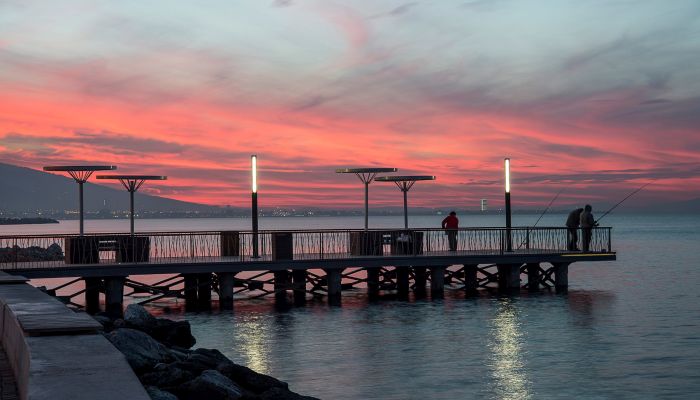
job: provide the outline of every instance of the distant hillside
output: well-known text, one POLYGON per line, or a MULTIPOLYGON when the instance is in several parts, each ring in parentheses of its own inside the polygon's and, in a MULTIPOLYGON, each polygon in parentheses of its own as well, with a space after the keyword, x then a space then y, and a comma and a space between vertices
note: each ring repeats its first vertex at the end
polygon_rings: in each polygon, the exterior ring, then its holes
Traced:
MULTIPOLYGON (((67 176, 56 175, 3 163, 0 164, 0 210, 7 212, 32 212, 38 210, 76 210, 78 206, 78 186, 73 179, 67 176)), ((84 187, 85 212, 97 212, 103 209, 116 211, 129 209, 129 198, 127 190, 119 190, 89 182, 84 187)), ((215 212, 221 208, 205 205, 181 201, 143 194, 137 192, 135 196, 136 207, 140 210, 147 211, 174 212, 215 212)))

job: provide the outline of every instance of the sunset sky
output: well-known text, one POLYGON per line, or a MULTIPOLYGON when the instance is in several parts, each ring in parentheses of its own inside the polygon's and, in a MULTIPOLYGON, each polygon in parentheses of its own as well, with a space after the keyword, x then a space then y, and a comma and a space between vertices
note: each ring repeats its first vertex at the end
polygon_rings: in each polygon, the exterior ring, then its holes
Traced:
MULTIPOLYGON (((0 162, 35 168, 53 164, 109 163, 119 165, 119 172, 167 175, 170 180, 143 188, 153 194, 210 204, 244 206, 250 201, 249 155, 259 154, 261 206, 356 207, 363 201, 361 183, 354 176, 334 174, 335 167, 396 166, 401 174, 436 174, 435 182, 419 182, 409 196, 412 206, 476 207, 482 197, 497 207, 502 201, 502 159, 512 157, 514 207, 543 207, 563 187, 561 205, 585 202, 609 205, 651 179, 659 178, 637 202, 675 201, 700 197, 700 2, 696 0, 639 1, 497 0, 382 1, 378 0, 72 1, 0 0, 0 162)), ((373 183, 370 194, 373 205, 400 206, 400 191, 389 183, 373 183)))

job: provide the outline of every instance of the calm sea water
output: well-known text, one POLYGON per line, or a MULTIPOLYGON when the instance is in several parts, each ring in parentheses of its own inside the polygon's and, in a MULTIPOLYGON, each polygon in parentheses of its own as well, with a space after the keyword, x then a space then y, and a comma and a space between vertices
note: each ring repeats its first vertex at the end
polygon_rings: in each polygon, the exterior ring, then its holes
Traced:
MULTIPOLYGON (((502 297, 485 293, 476 298, 465 298, 460 291, 448 291, 444 300, 383 300, 369 304, 364 292, 345 292, 341 307, 328 307, 322 299, 287 311, 276 311, 270 300, 238 301, 234 312, 174 313, 169 317, 189 319, 199 346, 217 348, 236 361, 289 382, 293 390, 325 399, 450 399, 477 398, 500 399, 594 398, 698 398, 700 387, 700 259, 698 253, 700 216, 615 215, 606 217, 604 225, 613 225, 613 247, 618 253, 618 262, 573 264, 569 270, 570 291, 565 296, 548 293, 502 297)), ((137 220, 137 228, 142 231, 248 229, 248 219, 204 219, 200 220, 137 220)), ((262 229, 362 227, 362 218, 272 218, 260 220, 262 229)), ((128 231, 128 221, 86 221, 87 231, 128 231)), ((62 232, 78 230, 76 220, 54 225, 19 227, 24 232, 62 232)), ((497 226, 503 224, 499 216, 462 216, 462 226, 497 226)), ((374 227, 401 227, 402 218, 376 217, 370 219, 374 227)), ((437 226, 441 218, 423 216, 411 218, 412 226, 437 226)), ((539 226, 561 226, 564 215, 547 215, 539 226)), ((513 225, 531 225, 538 216, 515 215, 513 225)), ((171 304, 154 305, 156 311, 174 309, 171 304)), ((0 227, 5 232, 17 232, 17 227, 0 227)))

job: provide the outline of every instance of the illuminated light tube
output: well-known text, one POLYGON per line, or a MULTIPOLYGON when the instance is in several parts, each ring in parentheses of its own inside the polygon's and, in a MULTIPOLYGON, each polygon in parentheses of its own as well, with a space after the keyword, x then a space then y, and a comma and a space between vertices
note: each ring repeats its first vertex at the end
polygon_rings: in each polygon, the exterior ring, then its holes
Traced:
POLYGON ((257 193, 257 155, 252 155, 251 157, 252 183, 252 193, 257 193))
POLYGON ((506 193, 510 193, 510 160, 509 158, 505 158, 504 162, 505 168, 505 191, 506 193))

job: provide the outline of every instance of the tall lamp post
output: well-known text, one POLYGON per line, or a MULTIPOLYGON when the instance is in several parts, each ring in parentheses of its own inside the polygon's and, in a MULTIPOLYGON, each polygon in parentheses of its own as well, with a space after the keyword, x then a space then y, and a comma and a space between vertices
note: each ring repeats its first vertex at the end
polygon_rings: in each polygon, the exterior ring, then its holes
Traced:
POLYGON ((508 252, 512 252, 511 219, 511 207, 510 184, 510 158, 505 158, 504 161, 505 185, 505 201, 506 223, 506 248, 508 252))
POLYGON ((252 177, 251 186, 252 216, 252 229, 253 233, 252 237, 253 253, 252 258, 259 258, 258 239, 258 217, 257 176, 257 155, 251 155, 251 171, 252 177))

